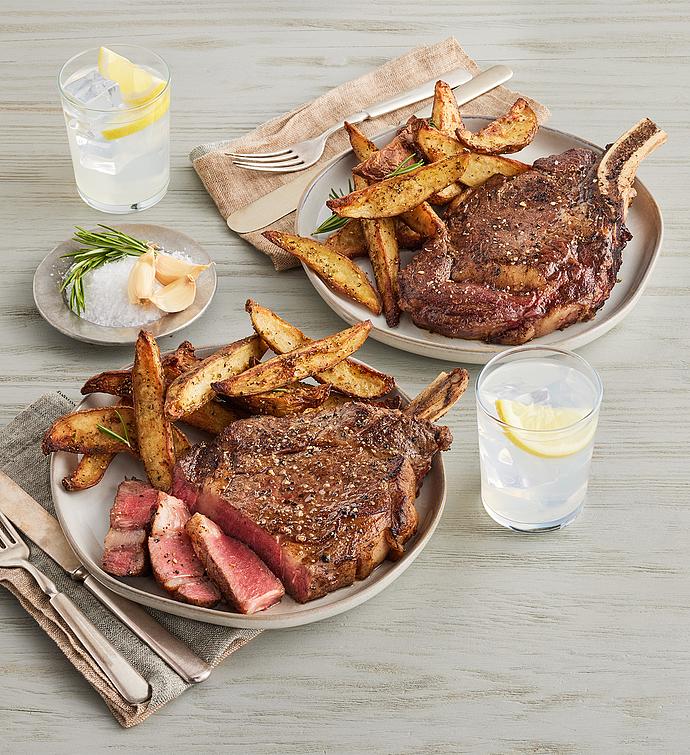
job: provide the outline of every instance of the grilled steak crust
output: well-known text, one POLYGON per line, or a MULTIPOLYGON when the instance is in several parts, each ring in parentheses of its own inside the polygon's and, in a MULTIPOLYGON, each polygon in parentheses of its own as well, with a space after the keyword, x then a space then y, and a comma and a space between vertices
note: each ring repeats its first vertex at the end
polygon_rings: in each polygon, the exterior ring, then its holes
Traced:
POLYGON ((297 601, 305 602, 366 577, 385 557, 398 557, 418 526, 414 499, 436 451, 450 447, 450 431, 406 415, 399 410, 354 401, 336 408, 283 418, 255 417, 233 423, 215 441, 192 448, 177 466, 173 491, 194 510, 212 519, 225 533, 240 540, 253 549, 282 581, 287 592, 297 601))
POLYGON ((591 319, 609 296, 621 264, 621 253, 631 235, 623 223, 624 207, 613 205, 602 197, 597 182, 598 155, 588 149, 575 149, 535 161, 532 169, 514 177, 495 176, 478 188, 446 219, 447 231, 423 249, 400 274, 400 305, 419 327, 448 336, 506 344, 519 344, 579 321, 591 319))

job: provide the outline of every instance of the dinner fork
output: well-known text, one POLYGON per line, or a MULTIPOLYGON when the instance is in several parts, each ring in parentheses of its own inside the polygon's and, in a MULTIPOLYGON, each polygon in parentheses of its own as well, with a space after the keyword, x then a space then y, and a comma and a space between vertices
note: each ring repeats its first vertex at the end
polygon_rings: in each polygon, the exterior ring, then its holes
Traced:
MULTIPOLYGON (((226 152, 234 164, 245 169, 265 172, 286 173, 304 170, 315 164, 323 154, 328 137, 336 131, 343 127, 345 122, 356 124, 389 113, 433 96, 436 80, 432 80, 399 96, 373 106, 365 110, 352 114, 314 138, 302 141, 277 151, 248 153, 240 152, 226 152)), ((462 96, 458 97, 458 104, 462 105, 503 83, 512 77, 513 71, 506 66, 498 65, 485 70, 473 78, 464 67, 442 75, 442 79, 453 89, 463 83, 462 96)))
POLYGON ((29 561, 30 549, 4 514, 0 510, 0 567, 25 569, 32 576, 40 588, 48 597, 50 603, 80 641, 88 653, 123 698, 132 704, 142 704, 150 698, 151 691, 148 683, 101 633, 71 600, 57 589, 56 585, 41 571, 29 561))

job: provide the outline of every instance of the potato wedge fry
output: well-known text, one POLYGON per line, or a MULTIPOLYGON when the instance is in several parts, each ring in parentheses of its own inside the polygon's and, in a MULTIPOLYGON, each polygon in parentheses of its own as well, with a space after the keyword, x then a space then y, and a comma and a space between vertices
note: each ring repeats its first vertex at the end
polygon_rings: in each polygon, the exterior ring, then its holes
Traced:
POLYGON ((399 248, 408 249, 417 249, 422 244, 423 238, 421 234, 414 230, 402 220, 399 217, 394 219, 396 237, 398 242, 399 248))
POLYGON ((383 311, 387 324, 391 327, 397 326, 400 320, 400 310, 398 304, 398 276, 400 261, 399 251, 393 218, 384 218, 373 220, 362 220, 362 225, 377 286, 382 302, 383 311))
POLYGON ((338 253, 350 259, 367 255, 367 249, 360 221, 356 219, 351 219, 342 227, 330 235, 323 244, 338 253))
POLYGON ((329 396, 331 388, 329 384, 310 385, 302 383, 296 383, 259 394, 234 398, 233 402, 251 414, 269 415, 280 417, 301 413, 309 409, 313 409, 321 406, 329 396))
POLYGON ((445 81, 437 81, 435 87, 431 119, 438 130, 451 137, 455 138, 456 129, 461 128, 463 124, 457 101, 451 87, 445 81))
POLYGON ((522 149, 532 142, 538 130, 539 125, 536 115, 524 98, 518 98, 509 111, 476 133, 471 132, 461 124, 456 130, 455 135, 460 142, 474 152, 487 155, 494 155, 514 153, 522 149))
POLYGON ((378 151, 376 145, 363 134, 356 125, 345 122, 344 127, 347 133, 354 153, 359 161, 365 161, 373 154, 378 151))
MULTIPOLYGON (((45 433, 42 444, 42 451, 46 454, 56 451, 62 451, 90 455, 126 452, 138 457, 139 453, 133 406, 117 405, 84 410, 65 415, 57 420, 45 433), (108 430, 129 441, 129 445, 121 442, 114 436, 107 434, 108 430), (106 430, 99 429, 99 425, 106 430)), ((189 439, 177 428, 173 426, 173 439, 176 455, 180 455, 190 447, 189 439)))
POLYGON ((62 486, 69 491, 73 491, 84 490, 92 487, 99 483, 103 477, 108 467, 115 456, 114 454, 94 454, 92 455, 84 454, 74 470, 71 474, 62 479, 62 486))
POLYGON ((400 219, 412 228, 416 232, 425 238, 431 238, 444 229, 444 224, 428 202, 424 202, 419 205, 401 214, 400 219))
MULTIPOLYGON (((312 376, 319 382, 328 383, 343 394, 358 398, 377 398, 387 395, 395 386, 394 378, 359 362, 346 358, 335 367, 312 376)), ((246 303, 245 309, 249 313, 254 329, 276 354, 284 354, 314 342, 296 327, 283 319, 271 310, 249 299, 246 303)))
POLYGON ((134 417, 140 454, 148 479, 152 486, 160 490, 169 491, 172 485, 172 473, 175 462, 175 453, 171 426, 164 412, 165 393, 166 389, 158 344, 151 333, 141 330, 135 345, 135 356, 132 371, 132 390, 134 417))
POLYGON ((459 399, 465 391, 469 382, 469 375, 466 369, 456 368, 449 373, 441 372, 435 380, 418 394, 404 409, 405 413, 430 422, 435 421, 445 414, 459 399))
POLYGON ((349 259, 313 239, 269 230, 261 234, 273 243, 291 253, 303 262, 311 269, 332 289, 357 302, 376 314, 381 314, 381 304, 378 294, 363 271, 349 259))
POLYGON ((131 370, 114 370, 110 371, 105 371, 91 377, 85 382, 81 389, 81 393, 85 395, 93 393, 101 393, 119 396, 131 396, 131 370))
POLYGON ((211 384, 242 372, 248 368, 253 358, 260 359, 266 351, 266 347, 258 336, 253 336, 232 343, 203 360, 195 367, 174 380, 168 388, 165 403, 165 414, 170 419, 179 419, 199 409, 209 402, 215 396, 211 384))
POLYGON ((451 201, 448 205, 446 209, 446 213, 455 213, 457 209, 461 204, 467 200, 474 190, 473 188, 466 188, 451 201))
MULTIPOLYGON (((437 191, 460 179, 467 168, 467 155, 455 155, 448 158, 419 168, 414 171, 387 179, 341 197, 329 199, 326 204, 334 212, 343 217, 375 218, 380 217, 395 217, 416 207, 437 191)), ((410 225, 408 218, 403 218, 410 225)))
POLYGON ((326 338, 314 341, 291 352, 274 357, 222 382, 214 382, 213 387, 216 392, 228 396, 247 396, 275 389, 322 372, 333 367, 355 351, 364 343, 371 329, 371 322, 367 320, 326 338))

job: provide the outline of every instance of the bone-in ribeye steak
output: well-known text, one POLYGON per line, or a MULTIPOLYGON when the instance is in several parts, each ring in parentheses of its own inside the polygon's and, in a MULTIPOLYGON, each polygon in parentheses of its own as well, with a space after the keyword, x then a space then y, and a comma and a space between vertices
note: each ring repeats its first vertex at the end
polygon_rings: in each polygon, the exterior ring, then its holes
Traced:
POLYGON ((333 409, 281 418, 263 416, 235 422, 213 441, 194 446, 177 465, 173 492, 194 510, 210 518, 227 534, 237 538, 253 549, 282 581, 288 594, 303 603, 366 577, 384 558, 401 556, 405 542, 415 533, 418 519, 413 500, 436 452, 450 447, 451 431, 384 406, 352 402, 333 409))
POLYGON ((617 141, 601 160, 591 149, 574 149, 535 161, 532 170, 510 177, 496 175, 473 191, 446 219, 447 230, 421 251, 399 274, 400 305, 419 327, 451 337, 477 339, 506 344, 519 344, 579 321, 591 319, 608 298, 615 283, 621 263, 621 253, 631 235, 624 222, 636 169, 641 159, 665 140, 665 135, 650 120, 643 120, 617 141))

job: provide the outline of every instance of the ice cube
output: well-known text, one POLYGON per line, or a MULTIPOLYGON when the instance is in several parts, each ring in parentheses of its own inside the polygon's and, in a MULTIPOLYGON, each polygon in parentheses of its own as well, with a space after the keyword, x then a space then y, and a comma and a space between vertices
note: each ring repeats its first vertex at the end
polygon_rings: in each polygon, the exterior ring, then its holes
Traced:
POLYGON ((65 86, 65 91, 82 104, 91 107, 101 109, 114 109, 119 107, 122 103, 119 84, 102 76, 97 70, 92 70, 87 74, 71 82, 65 86))

